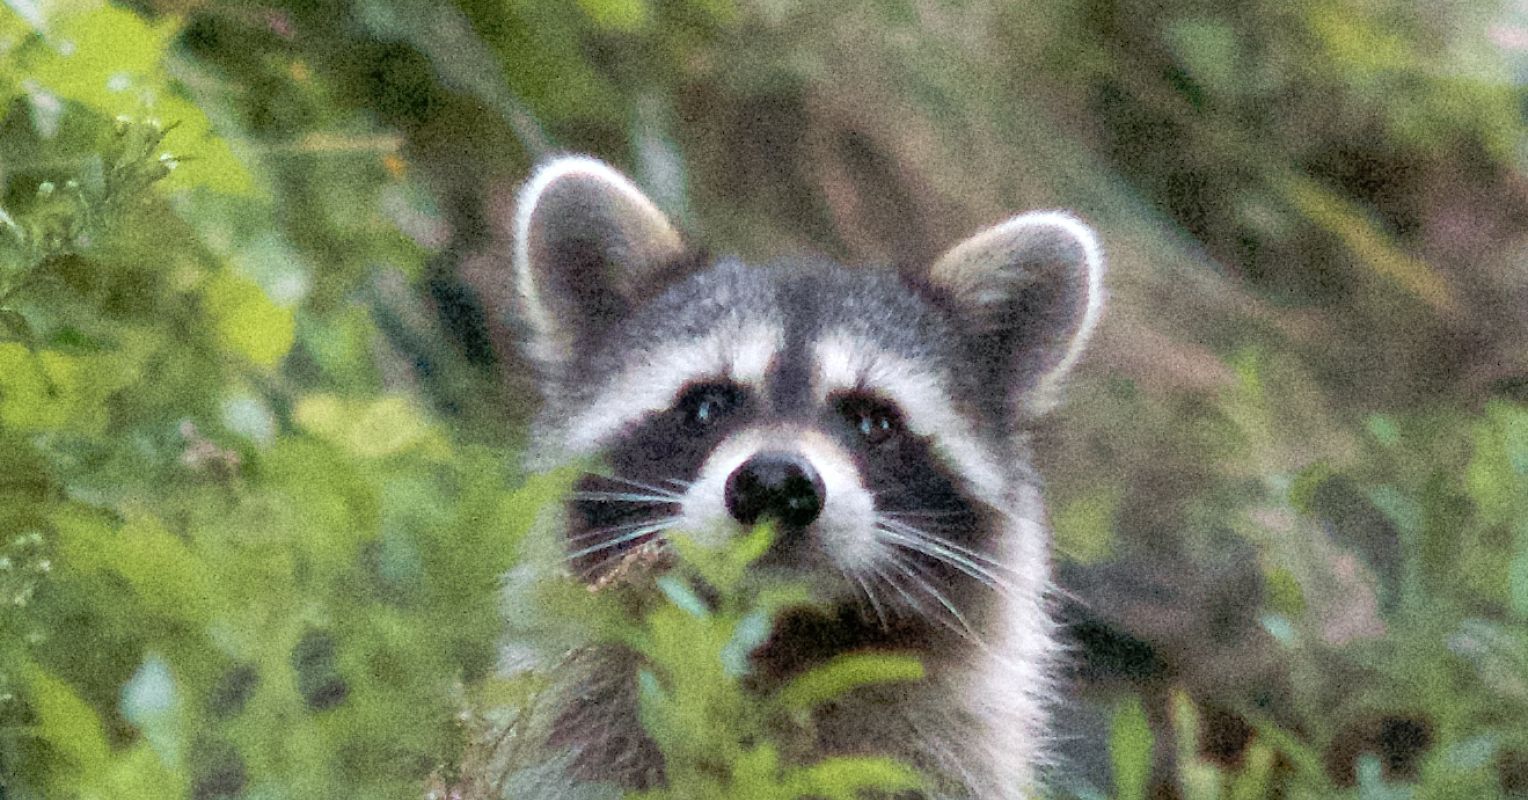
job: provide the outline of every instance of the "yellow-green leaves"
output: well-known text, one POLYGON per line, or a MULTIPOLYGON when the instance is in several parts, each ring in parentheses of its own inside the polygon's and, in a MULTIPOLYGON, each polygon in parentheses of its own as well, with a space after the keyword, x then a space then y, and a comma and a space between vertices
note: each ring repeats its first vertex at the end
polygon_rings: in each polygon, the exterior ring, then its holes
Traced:
POLYGON ((109 762, 110 751, 99 716, 63 681, 34 666, 26 677, 31 690, 30 698, 38 718, 38 727, 46 739, 62 749, 64 755, 82 774, 99 774, 109 762))
POLYGON ((1144 800, 1147 796, 1147 782, 1150 774, 1152 749, 1154 738, 1139 698, 1131 697, 1119 704, 1113 716, 1110 738, 1110 753, 1116 787, 1115 796, 1121 800, 1144 800))
POLYGON ((290 349, 295 340, 295 319, 292 311, 277 305, 254 283, 237 275, 225 272, 213 277, 204 289, 204 302, 218 340, 226 348, 243 356, 258 367, 273 368, 290 349))
POLYGON ((128 357, 104 355, 74 356, 51 350, 33 351, 21 342, 0 342, 0 423, 20 430, 60 430, 89 434, 101 433, 107 422, 106 400, 111 394, 136 377, 136 367, 128 357))
MULTIPOLYGON (((774 691, 761 693, 748 684, 753 671, 748 655, 764 644, 782 611, 809 609, 814 600, 804 587, 770 580, 749 567, 769 548, 773 532, 764 526, 719 546, 704 548, 693 538, 667 533, 681 564, 657 579, 657 596, 645 613, 622 626, 604 623, 605 634, 639 653, 644 663, 638 677, 641 724, 663 753, 668 786, 635 795, 631 800, 680 800, 743 797, 759 800, 795 800, 806 797, 851 800, 868 792, 890 794, 922 788, 924 780, 912 768, 887 757, 834 757, 803 765, 798 758, 805 742, 813 741, 814 713, 826 704, 846 700, 855 692, 888 684, 917 682, 924 678, 923 664, 915 657, 884 653, 860 653, 840 656, 805 672, 774 691)), ((603 592, 583 604, 595 607, 586 616, 608 620, 621 615, 603 592)))
POLYGON ((439 449, 444 444, 416 408, 405 397, 391 396, 365 401, 354 401, 325 394, 306 397, 300 401, 296 410, 296 419, 304 429, 356 456, 369 459, 384 457, 422 447, 439 449))
POLYGON ((865 686, 918 681, 924 678, 924 665, 915 657, 878 654, 846 654, 838 657, 794 679, 778 692, 773 701, 784 710, 794 713, 809 711, 833 699, 865 686))
POLYGON ((1104 486, 1058 504, 1052 522, 1058 551, 1081 563, 1093 563, 1105 560, 1114 554, 1115 543, 1114 526, 1121 494, 1117 487, 1104 486))
POLYGON ((597 27, 626 32, 638 31, 646 27, 651 20, 651 9, 647 0, 578 0, 578 5, 597 27))
POLYGON ((150 23, 133 13, 107 4, 69 4, 75 8, 53 17, 42 30, 46 47, 25 66, 30 77, 55 94, 77 100, 112 115, 135 112, 135 107, 153 100, 152 94, 165 49, 177 30, 173 19, 150 23))
MULTIPOLYGON (((235 156, 228 141, 216 136, 207 114, 184 98, 170 80, 165 63, 169 43, 179 31, 179 20, 168 16, 152 23, 130 11, 106 3, 58 3, 50 15, 41 12, 18 15, 40 35, 19 58, 19 78, 54 97, 78 102, 108 116, 152 117, 177 128, 168 144, 175 155, 188 157, 168 182, 177 187, 201 186, 228 194, 253 194, 255 187, 251 176, 235 156)), ((49 102, 34 97, 33 103, 49 102)))
POLYGON ((82 781, 62 783, 56 787, 61 795, 78 797, 82 800, 132 800, 179 796, 185 789, 182 773, 172 769, 149 744, 139 743, 119 753, 113 751, 105 736, 105 728, 99 715, 70 685, 36 665, 28 665, 26 679, 37 720, 34 730, 40 739, 59 749, 71 768, 84 777, 82 781))
POLYGON ((51 521, 57 532, 60 560, 71 568, 87 573, 112 572, 124 580, 144 609, 171 619, 205 622, 211 617, 212 575, 208 565, 182 539, 166 530, 158 519, 143 516, 132 519, 120 527, 115 527, 94 515, 78 512, 58 512, 51 521))

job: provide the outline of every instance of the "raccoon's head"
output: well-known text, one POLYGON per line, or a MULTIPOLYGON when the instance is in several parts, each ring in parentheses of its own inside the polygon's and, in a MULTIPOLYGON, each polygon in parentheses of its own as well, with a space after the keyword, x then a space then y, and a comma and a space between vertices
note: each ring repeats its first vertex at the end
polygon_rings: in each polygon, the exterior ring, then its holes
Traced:
POLYGON ((566 552, 575 572, 594 582, 633 550, 675 528, 700 537, 727 537, 766 519, 776 523, 777 540, 762 564, 800 573, 845 609, 883 630, 932 621, 948 632, 970 633, 988 595, 1007 587, 1015 565, 1003 563, 999 545, 1032 482, 1020 434, 1028 420, 1048 406, 1095 324, 1102 302, 1100 250, 1090 229, 1064 213, 1019 215, 956 246, 934 263, 911 271, 856 269, 810 260, 755 266, 693 255, 664 216, 631 182, 598 161, 566 157, 542 167, 522 191, 516 222, 515 279, 543 377, 545 400, 538 447, 561 458, 596 457, 609 473, 583 479, 570 502, 566 552))

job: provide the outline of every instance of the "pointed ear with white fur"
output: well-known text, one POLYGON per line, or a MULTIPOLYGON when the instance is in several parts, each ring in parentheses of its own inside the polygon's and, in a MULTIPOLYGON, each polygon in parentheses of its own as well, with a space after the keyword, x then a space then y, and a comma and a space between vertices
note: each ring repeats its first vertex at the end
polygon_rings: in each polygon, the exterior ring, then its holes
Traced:
POLYGON ((1005 387, 1010 407, 1020 415, 1039 415, 1054 405, 1061 383, 1080 356, 1104 306, 1102 252, 1095 233, 1078 219, 1062 212, 1038 212, 1019 215, 979 233, 952 248, 927 271, 926 280, 951 309, 995 385, 1005 387))
POLYGON ((665 216, 631 181, 601 161, 585 157, 562 157, 540 167, 520 191, 515 218, 514 278, 524 318, 532 330, 532 355, 553 368, 573 358, 578 348, 609 330, 643 297, 652 291, 655 279, 667 274, 685 256, 684 242, 665 216))

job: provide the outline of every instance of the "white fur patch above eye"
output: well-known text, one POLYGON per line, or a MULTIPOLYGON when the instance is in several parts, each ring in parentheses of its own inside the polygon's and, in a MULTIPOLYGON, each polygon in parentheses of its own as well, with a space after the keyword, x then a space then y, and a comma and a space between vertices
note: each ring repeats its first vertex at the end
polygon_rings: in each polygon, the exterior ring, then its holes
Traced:
POLYGON ((865 391, 882 396, 897 405, 909 430, 933 443, 936 453, 965 479, 980 496, 994 498, 1002 496, 1005 481, 994 456, 977 435, 971 422, 957 413, 944 376, 902 356, 887 351, 847 331, 836 331, 825 336, 813 346, 815 369, 813 381, 814 399, 824 404, 831 394, 842 391, 865 391))
POLYGON ((696 381, 725 378, 762 391, 766 374, 772 362, 784 345, 784 331, 770 324, 745 322, 734 326, 723 326, 697 341, 675 343, 635 353, 626 368, 603 383, 593 404, 567 420, 563 429, 563 443, 567 456, 581 456, 595 453, 612 437, 646 416, 669 409, 686 386, 696 381))

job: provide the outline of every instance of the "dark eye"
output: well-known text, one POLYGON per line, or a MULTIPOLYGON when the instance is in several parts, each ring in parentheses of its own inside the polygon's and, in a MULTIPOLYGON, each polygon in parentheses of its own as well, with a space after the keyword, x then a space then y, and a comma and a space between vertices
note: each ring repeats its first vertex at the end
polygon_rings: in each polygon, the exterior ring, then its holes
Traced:
POLYGON ((704 384, 693 387, 683 394, 676 407, 686 422, 697 427, 707 427, 714 424, 741 406, 744 399, 742 391, 737 386, 729 384, 704 384))
POLYGON ((843 398, 839 402, 840 413, 853 430, 869 445, 878 445, 901 433, 903 429, 901 415, 893 405, 871 397, 854 395, 843 398))

